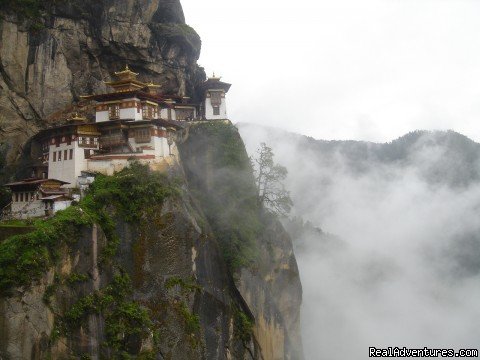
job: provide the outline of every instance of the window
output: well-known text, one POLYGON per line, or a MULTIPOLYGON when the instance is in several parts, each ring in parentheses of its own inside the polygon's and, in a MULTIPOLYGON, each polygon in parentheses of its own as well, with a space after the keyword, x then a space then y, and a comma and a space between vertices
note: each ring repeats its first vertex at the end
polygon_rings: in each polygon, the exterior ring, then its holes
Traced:
POLYGON ((108 106, 109 118, 112 119, 118 119, 119 117, 119 105, 110 105, 108 106))
POLYGON ((218 106, 214 106, 213 109, 213 115, 220 115, 220 110, 218 106))
POLYGON ((58 161, 61 161, 62 159, 62 152, 60 151, 58 151, 58 161))
POLYGON ((221 103, 221 96, 222 96, 221 92, 211 92, 211 103, 213 107, 219 107, 221 103))
POLYGON ((69 136, 71 135, 67 136, 67 145, 71 145, 71 136, 69 136))
POLYGON ((138 143, 149 143, 151 140, 150 128, 143 128, 141 129, 136 129, 135 132, 135 142, 138 143))
POLYGON ((20 202, 23 202, 23 193, 20 193, 20 202))
POLYGON ((84 150, 84 155, 85 159, 89 159, 91 157, 91 153, 90 150, 84 150))
POLYGON ((64 160, 67 160, 68 159, 67 154, 68 156, 68 150, 64 150, 64 160))
POLYGON ((147 119, 151 119, 155 117, 154 116, 155 110, 153 106, 149 105, 144 105, 142 110, 142 114, 143 118, 147 119))
POLYGON ((18 202, 19 200, 19 194, 17 193, 15 193, 15 202, 18 202))
POLYGON ((70 149, 69 152, 69 159, 72 160, 73 158, 73 149, 70 149))
POLYGON ((56 162, 57 160, 57 154, 54 150, 53 155, 53 162, 56 162))

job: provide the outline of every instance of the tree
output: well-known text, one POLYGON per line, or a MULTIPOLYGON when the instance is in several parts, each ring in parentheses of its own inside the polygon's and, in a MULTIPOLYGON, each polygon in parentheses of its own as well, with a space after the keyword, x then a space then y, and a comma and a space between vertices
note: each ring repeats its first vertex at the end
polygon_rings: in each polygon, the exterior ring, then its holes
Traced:
POLYGON ((286 191, 282 182, 286 177, 288 173, 287 169, 283 166, 274 163, 273 159, 274 155, 272 149, 264 143, 260 143, 260 147, 257 151, 258 156, 253 159, 254 163, 255 178, 258 195, 258 201, 260 205, 274 212, 285 216, 289 213, 293 203, 287 190, 286 191))

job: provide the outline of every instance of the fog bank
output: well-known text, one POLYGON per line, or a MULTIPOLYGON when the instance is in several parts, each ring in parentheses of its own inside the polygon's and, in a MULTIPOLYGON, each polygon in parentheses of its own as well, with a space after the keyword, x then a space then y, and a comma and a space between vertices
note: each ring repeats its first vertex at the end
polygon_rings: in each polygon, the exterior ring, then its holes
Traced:
POLYGON ((322 144, 326 152, 321 151, 314 141, 278 131, 243 124, 238 127, 251 155, 263 140, 274 149, 277 161, 289 169, 287 184, 295 204, 293 214, 307 220, 342 239, 342 246, 326 240, 324 235, 306 234, 297 243, 296 253, 304 292, 302 334, 307 359, 368 359, 368 346, 384 347, 477 348, 480 335, 480 289, 478 285, 480 278, 480 182, 470 173, 477 169, 480 157, 475 143, 467 144, 472 151, 467 158, 453 152, 450 143, 467 141, 460 137, 441 141, 429 134, 420 136, 412 143, 400 143, 394 151, 407 154, 380 161, 369 154, 370 148, 375 149, 375 143, 359 149, 356 144, 322 144), (449 181, 456 175, 456 181, 449 181))

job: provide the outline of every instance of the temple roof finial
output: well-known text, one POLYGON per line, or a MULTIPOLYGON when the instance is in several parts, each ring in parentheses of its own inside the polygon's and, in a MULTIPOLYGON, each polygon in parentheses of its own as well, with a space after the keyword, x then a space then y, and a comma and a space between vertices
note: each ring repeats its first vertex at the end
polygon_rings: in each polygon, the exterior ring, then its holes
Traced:
POLYGON ((210 76, 208 79, 209 80, 219 81, 221 78, 220 76, 216 76, 215 72, 214 71, 211 78, 210 76))
POLYGON ((128 64, 126 64, 125 69, 121 71, 115 73, 116 76, 122 78, 135 78, 139 74, 132 71, 131 71, 128 64))

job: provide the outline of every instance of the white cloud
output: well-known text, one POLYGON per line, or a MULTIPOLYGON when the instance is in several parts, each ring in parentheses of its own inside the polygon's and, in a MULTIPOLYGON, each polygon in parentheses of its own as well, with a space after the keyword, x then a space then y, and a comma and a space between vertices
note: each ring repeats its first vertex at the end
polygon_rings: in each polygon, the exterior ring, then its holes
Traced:
POLYGON ((474 182, 467 187, 452 188, 443 183, 433 184, 426 181, 425 170, 438 161, 449 166, 445 147, 432 144, 428 136, 419 141, 409 157, 409 162, 402 166, 395 162, 354 161, 338 152, 333 156, 316 144, 309 147, 292 135, 242 124, 240 131, 251 154, 262 140, 273 148, 277 161, 288 168, 287 188, 292 192, 294 211, 329 233, 341 236, 346 246, 326 243, 319 247, 319 237, 304 238, 302 245, 296 252, 303 288, 302 331, 306 358, 335 360, 354 359, 368 359, 368 347, 402 346, 420 348, 478 348, 480 325, 476 319, 480 314, 479 291, 480 269, 478 258, 480 252, 478 210, 480 206, 480 183, 474 182), (361 166, 362 171, 352 171, 352 166, 361 166))
POLYGON ((233 83, 228 99, 230 117, 235 121, 252 122, 281 127, 320 138, 359 139, 378 141, 390 140, 414 129, 454 129, 480 141, 480 44, 478 15, 480 3, 476 1, 452 0, 328 0, 300 0, 295 2, 264 0, 235 2, 220 0, 182 0, 187 21, 202 35, 203 47, 200 63, 210 72, 215 71, 224 76, 224 80, 233 83), (367 130, 363 125, 359 119, 368 119, 367 130))

